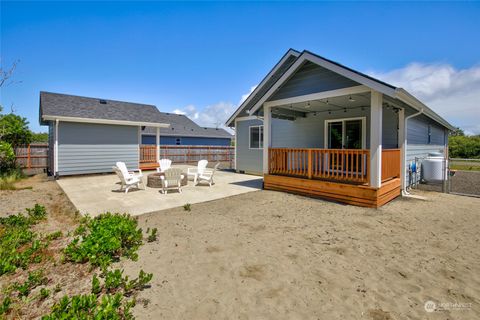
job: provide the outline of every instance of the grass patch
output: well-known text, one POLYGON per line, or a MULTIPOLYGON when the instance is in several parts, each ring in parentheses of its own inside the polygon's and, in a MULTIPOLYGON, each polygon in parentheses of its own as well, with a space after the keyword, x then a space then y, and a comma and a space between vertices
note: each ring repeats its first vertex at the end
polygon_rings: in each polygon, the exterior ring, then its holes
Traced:
POLYGON ((17 190, 17 189, 14 184, 25 177, 21 171, 19 170, 14 170, 7 173, 4 173, 0 175, 0 190, 17 190))

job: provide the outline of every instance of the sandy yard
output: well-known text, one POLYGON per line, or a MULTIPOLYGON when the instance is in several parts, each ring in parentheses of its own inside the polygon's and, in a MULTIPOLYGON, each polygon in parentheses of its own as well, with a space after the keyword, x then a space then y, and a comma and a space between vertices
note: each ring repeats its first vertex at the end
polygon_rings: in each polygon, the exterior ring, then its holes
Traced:
MULTIPOLYGON (((133 309, 138 319, 425 319, 480 319, 480 199, 422 191, 416 192, 427 197, 428 201, 398 199, 378 210, 349 206, 271 191, 257 191, 194 205, 189 213, 181 207, 138 216, 140 227, 158 228, 158 240, 140 247, 138 262, 124 261, 116 264, 132 276, 138 274, 139 269, 154 273, 152 287, 140 292, 138 305, 133 309), (430 299, 445 309, 427 313, 423 305, 430 299)), ((74 224, 75 210, 56 183, 39 176, 21 182, 17 187, 33 186, 32 190, 0 191, 0 215, 17 212, 38 202, 46 206, 49 212, 49 230, 70 230, 74 224)), ((90 280, 88 271, 78 267, 60 272, 54 267, 64 289, 51 298, 58 300, 64 293, 89 290, 90 280)))
POLYGON ((135 312, 139 319, 423 319, 480 319, 480 199, 426 192, 420 193, 428 197, 428 201, 400 199, 377 210, 341 205, 277 192, 259 191, 211 202, 193 205, 191 213, 178 208, 140 216, 140 224, 145 228, 159 228, 159 239, 153 243, 148 243, 140 249, 140 258, 137 263, 125 262, 119 264, 133 275, 140 268, 155 274, 152 287, 139 295, 151 301, 147 308, 137 307, 135 312), (423 307, 428 299, 438 303, 459 303, 462 310, 449 310, 427 313, 423 307))

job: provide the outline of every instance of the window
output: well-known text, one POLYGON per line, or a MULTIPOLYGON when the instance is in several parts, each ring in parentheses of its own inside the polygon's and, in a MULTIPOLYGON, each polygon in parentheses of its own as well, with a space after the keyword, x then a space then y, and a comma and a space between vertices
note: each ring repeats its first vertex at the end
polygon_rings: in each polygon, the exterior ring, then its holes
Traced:
POLYGON ((259 126, 251 126, 249 127, 250 131, 250 135, 249 148, 252 149, 262 149, 263 147, 263 125, 259 126))
POLYGON ((181 138, 176 138, 176 142, 175 140, 176 145, 181 145, 181 138))
POLYGON ((432 128, 432 127, 429 123, 428 128, 428 144, 431 144, 432 128))

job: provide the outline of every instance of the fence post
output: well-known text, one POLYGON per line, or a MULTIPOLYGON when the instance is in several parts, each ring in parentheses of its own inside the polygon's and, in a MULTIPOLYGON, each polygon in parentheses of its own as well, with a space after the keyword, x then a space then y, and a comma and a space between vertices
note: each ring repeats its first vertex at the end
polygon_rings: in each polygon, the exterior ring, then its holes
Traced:
POLYGON ((27 150, 27 168, 30 169, 31 167, 31 148, 29 143, 27 150))

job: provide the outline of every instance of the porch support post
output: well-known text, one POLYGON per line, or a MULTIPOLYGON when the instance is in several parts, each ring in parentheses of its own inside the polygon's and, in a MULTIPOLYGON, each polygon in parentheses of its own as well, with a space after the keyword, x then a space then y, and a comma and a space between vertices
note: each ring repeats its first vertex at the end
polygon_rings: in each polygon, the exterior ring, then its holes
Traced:
POLYGON ((268 175, 269 171, 269 149, 271 145, 271 107, 264 106, 263 139, 263 173, 268 175))
POLYGON ((54 145, 54 174, 53 174, 55 178, 57 177, 58 173, 58 135, 59 121, 57 118, 55 121, 55 127, 54 138, 55 136, 54 145))
POLYGON ((370 186, 377 188, 381 187, 382 146, 382 113, 383 109, 382 104, 383 99, 382 94, 376 91, 372 90, 371 93, 370 124, 370 186))
POLYGON ((403 108, 398 111, 398 147, 400 150, 400 174, 401 188, 403 191, 405 184, 406 174, 405 151, 405 142, 406 138, 405 127, 405 111, 403 108))
POLYGON ((138 146, 138 166, 140 169, 141 163, 141 130, 142 132, 141 127, 142 126, 138 126, 137 138, 138 146))
POLYGON ((160 129, 158 126, 156 129, 156 155, 157 163, 160 159, 160 129))

